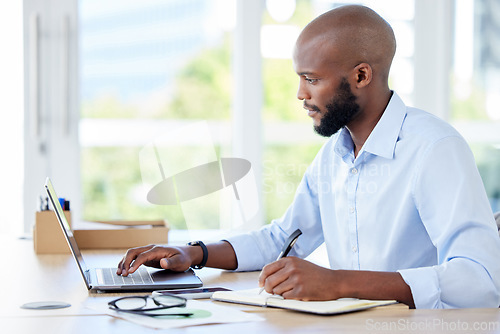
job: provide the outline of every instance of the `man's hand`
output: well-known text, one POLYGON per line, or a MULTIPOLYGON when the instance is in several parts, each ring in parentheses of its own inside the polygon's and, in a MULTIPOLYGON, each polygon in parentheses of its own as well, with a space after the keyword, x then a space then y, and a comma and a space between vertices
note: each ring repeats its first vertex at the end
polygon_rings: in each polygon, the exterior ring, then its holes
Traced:
POLYGON ((143 264, 150 267, 161 268, 176 271, 186 271, 192 264, 192 259, 184 247, 168 247, 151 245, 134 248, 128 250, 122 260, 119 262, 117 270, 117 275, 128 276, 128 274, 133 273, 143 264))
POLYGON ((263 269, 259 278, 259 285, 265 288, 266 292, 280 295, 287 299, 312 300, 333 300, 341 298, 352 298, 382 300, 396 300, 405 304, 411 308, 415 307, 413 298, 410 288, 398 272, 363 271, 359 270, 333 270, 318 266, 305 260, 293 257, 287 257, 266 265, 263 269))
MULTIPOLYGON (((189 269, 192 265, 201 263, 203 256, 203 252, 201 246, 183 246, 175 247, 165 246, 150 245, 141 247, 132 248, 128 250, 122 260, 118 263, 117 275, 127 276, 128 274, 133 273, 143 264, 150 267, 160 268, 183 272, 189 269)), ((206 245, 208 252, 208 259, 206 265, 208 267, 233 270, 237 268, 237 261, 235 252, 230 243, 226 241, 211 243, 206 245)))
POLYGON ((337 299, 341 297, 340 289, 341 273, 314 264, 308 261, 294 257, 285 257, 264 267, 259 277, 259 286, 264 287, 268 293, 280 295, 287 299, 312 300, 330 300, 337 299))

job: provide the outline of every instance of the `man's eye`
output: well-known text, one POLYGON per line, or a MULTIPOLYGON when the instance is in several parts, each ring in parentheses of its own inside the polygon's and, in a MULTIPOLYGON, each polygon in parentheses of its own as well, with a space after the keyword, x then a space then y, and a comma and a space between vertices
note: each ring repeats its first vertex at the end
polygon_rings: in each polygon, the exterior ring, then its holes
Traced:
POLYGON ((306 78, 305 79, 308 83, 312 84, 316 82, 317 82, 318 79, 314 79, 306 78))

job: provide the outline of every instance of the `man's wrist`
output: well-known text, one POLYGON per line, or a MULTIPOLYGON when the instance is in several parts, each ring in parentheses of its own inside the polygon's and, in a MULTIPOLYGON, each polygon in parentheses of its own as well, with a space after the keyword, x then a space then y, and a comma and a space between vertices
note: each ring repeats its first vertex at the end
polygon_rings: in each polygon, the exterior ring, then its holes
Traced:
POLYGON ((356 275, 360 273, 356 271, 344 270, 334 270, 335 274, 337 277, 336 283, 340 298, 360 298, 352 296, 358 296, 359 292, 359 287, 356 286, 356 284, 351 284, 351 280, 356 280, 356 275), (352 297, 346 297, 350 295, 352 297))
POLYGON ((206 265, 208 258, 208 250, 204 243, 201 241, 192 241, 194 242, 189 242, 187 245, 192 249, 196 249, 197 251, 193 253, 191 252, 194 256, 191 256, 191 267, 195 269, 201 269, 206 265), (200 252, 201 249, 201 254, 200 252))
POLYGON ((386 300, 396 300, 407 305, 411 308, 415 307, 410 287, 406 283, 398 272, 361 271, 355 270, 335 270, 339 275, 338 288, 340 292, 340 298, 356 298, 363 299, 386 300))
POLYGON ((187 254, 191 262, 190 267, 194 266, 196 264, 201 263, 203 255, 202 251, 200 247, 195 247, 187 245, 186 246, 182 246, 182 247, 187 254))

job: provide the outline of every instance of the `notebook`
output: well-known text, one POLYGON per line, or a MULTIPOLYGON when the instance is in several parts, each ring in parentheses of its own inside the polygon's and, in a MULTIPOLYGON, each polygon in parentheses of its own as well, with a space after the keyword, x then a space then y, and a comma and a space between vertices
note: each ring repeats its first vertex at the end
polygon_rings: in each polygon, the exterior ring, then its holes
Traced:
POLYGON ((264 291, 259 295, 260 288, 236 291, 219 291, 214 293, 211 298, 217 301, 229 302, 249 305, 274 307, 309 313, 324 315, 332 315, 358 311, 375 307, 397 303, 395 300, 367 300, 348 298, 344 298, 336 300, 326 301, 305 301, 286 299, 280 296, 268 294, 264 291))
POLYGON ((56 216, 59 222, 71 252, 76 262, 88 289, 94 289, 104 291, 150 291, 160 289, 173 289, 201 287, 203 285, 201 280, 197 277, 192 269, 185 272, 176 272, 160 269, 154 269, 141 266, 136 272, 125 277, 120 276, 116 274, 116 267, 108 268, 88 268, 86 265, 75 238, 67 221, 50 178, 46 179, 45 187, 53 207, 56 216))

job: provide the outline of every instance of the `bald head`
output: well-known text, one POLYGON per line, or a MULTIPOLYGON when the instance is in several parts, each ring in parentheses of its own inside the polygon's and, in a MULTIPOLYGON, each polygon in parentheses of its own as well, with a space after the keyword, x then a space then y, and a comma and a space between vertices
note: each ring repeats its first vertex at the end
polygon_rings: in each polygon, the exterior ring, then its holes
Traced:
POLYGON ((394 32, 388 23, 374 11, 366 7, 358 5, 347 5, 329 11, 316 18, 304 28, 297 41, 296 50, 313 49, 320 48, 323 52, 318 53, 329 59, 324 59, 325 62, 331 62, 350 67, 362 63, 367 63, 373 68, 373 78, 387 82, 389 71, 396 48, 394 32))

